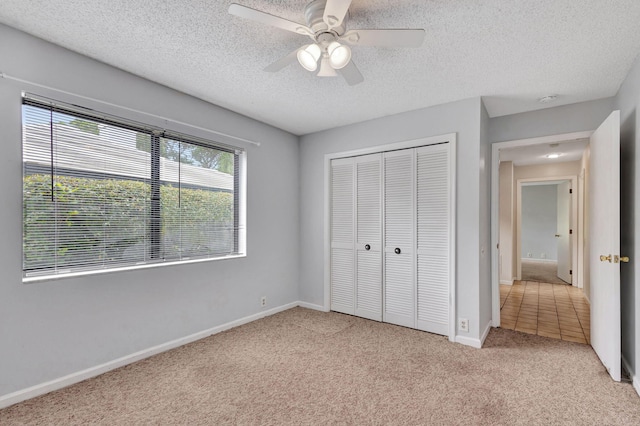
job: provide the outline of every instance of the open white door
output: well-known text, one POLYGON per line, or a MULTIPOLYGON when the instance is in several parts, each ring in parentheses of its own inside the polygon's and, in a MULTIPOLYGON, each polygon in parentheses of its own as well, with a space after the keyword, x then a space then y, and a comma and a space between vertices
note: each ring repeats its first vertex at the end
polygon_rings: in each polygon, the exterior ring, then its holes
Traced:
POLYGON ((620 132, 620 111, 614 111, 590 137, 590 176, 589 180, 590 196, 589 209, 590 259, 591 342, 592 346, 611 376, 616 381, 620 381, 621 366, 620 279, 619 251, 620 247, 620 195, 619 187, 620 163, 619 154, 620 132))
POLYGON ((571 273, 572 267, 571 262, 572 258, 571 247, 570 227, 571 204, 571 182, 567 181, 557 185, 557 229, 556 233, 557 251, 557 277, 569 284, 573 283, 571 273))

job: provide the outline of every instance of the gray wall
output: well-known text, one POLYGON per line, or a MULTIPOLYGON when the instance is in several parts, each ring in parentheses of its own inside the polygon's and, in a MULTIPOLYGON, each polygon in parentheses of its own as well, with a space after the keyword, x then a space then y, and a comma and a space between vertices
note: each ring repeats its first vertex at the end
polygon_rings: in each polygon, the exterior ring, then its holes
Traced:
MULTIPOLYGON (((137 77, 0 25, 0 70, 6 74, 93 98, 263 142, 261 147, 248 146, 248 237, 246 258, 156 268, 29 284, 22 284, 21 233, 22 205, 21 158, 21 91, 25 90, 67 100, 68 96, 0 78, 0 140, 3 146, 0 161, 0 181, 3 185, 3 200, 0 211, 0 396, 76 372, 237 319, 260 312, 259 296, 266 296, 270 308, 298 301, 299 256, 298 223, 298 137, 137 77)), ((164 127, 163 121, 124 112, 128 117, 164 127)), ((174 129, 210 139, 212 134, 174 125, 174 129)), ((123 116, 123 111, 96 103, 96 108, 123 116)))
POLYGON ((621 264, 621 311, 622 351, 624 359, 629 363, 633 373, 640 374, 640 311, 640 292, 635 288, 638 284, 636 271, 639 260, 635 254, 640 252, 636 248, 640 242, 640 227, 636 226, 638 208, 640 185, 640 176, 636 171, 640 161, 640 151, 636 148, 640 140, 640 121, 638 109, 640 102, 640 60, 638 58, 620 88, 615 100, 615 108, 621 110, 621 183, 620 187, 621 213, 621 254, 631 257, 628 264, 621 264))
POLYGON ((531 258, 536 259, 542 259, 557 260, 557 241, 554 235, 557 231, 557 192, 558 184, 554 185, 531 185, 522 187, 521 214, 522 219, 521 230, 521 248, 522 258, 529 258, 528 253, 532 254, 531 258))
POLYGON ((489 127, 489 135, 491 142, 500 142, 582 131, 595 130, 604 119, 610 114, 613 109, 614 98, 603 99, 544 109, 535 111, 492 118, 489 127))
MULTIPOLYGON (((480 332, 487 324, 481 324, 480 299, 480 289, 486 292, 490 282, 486 277, 480 278, 480 248, 489 246, 488 231, 485 241, 481 241, 480 224, 489 221, 480 212, 480 187, 486 193, 484 177, 479 181, 482 106, 479 97, 405 113, 307 135, 301 138, 300 156, 301 187, 300 192, 301 242, 301 259, 300 292, 301 300, 318 305, 324 305, 324 158, 326 154, 341 152, 456 132, 457 136, 457 280, 457 315, 470 319, 470 330, 464 337, 478 338, 480 332)), ((481 177, 489 171, 481 170, 481 177)), ((490 289, 486 298, 491 296, 490 289)))

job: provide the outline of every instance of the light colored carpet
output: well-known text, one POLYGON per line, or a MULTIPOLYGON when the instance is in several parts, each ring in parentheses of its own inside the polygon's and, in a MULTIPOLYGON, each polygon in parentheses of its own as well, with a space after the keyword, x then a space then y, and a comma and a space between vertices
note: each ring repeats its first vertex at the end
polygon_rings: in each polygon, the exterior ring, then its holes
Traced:
POLYGON ((521 261, 521 277, 522 281, 532 281, 555 284, 569 284, 557 277, 557 262, 543 262, 524 258, 521 261))
POLYGON ((448 342, 445 337, 344 315, 295 308, 285 312, 242 326, 110 372, 98 377, 0 411, 0 424, 94 424, 117 425, 143 424, 270 425, 347 424, 396 425, 459 424, 471 425, 592 424, 623 425, 640 424, 640 399, 630 384, 612 382, 590 346, 498 329, 492 329, 482 350, 448 342))

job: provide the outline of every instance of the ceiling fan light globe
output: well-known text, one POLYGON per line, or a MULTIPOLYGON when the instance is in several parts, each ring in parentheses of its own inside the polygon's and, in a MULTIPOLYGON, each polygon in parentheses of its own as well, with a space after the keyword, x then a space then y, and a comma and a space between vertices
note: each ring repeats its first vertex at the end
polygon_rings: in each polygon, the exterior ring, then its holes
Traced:
POLYGON ((311 44, 305 48, 298 51, 297 54, 297 58, 301 66, 307 70, 312 72, 316 70, 318 65, 318 60, 321 55, 321 51, 319 46, 315 44, 311 44))
POLYGON ((335 69, 341 69, 345 67, 349 62, 351 58, 351 51, 349 47, 334 41, 327 46, 327 52, 329 55, 329 59, 331 66, 335 69))

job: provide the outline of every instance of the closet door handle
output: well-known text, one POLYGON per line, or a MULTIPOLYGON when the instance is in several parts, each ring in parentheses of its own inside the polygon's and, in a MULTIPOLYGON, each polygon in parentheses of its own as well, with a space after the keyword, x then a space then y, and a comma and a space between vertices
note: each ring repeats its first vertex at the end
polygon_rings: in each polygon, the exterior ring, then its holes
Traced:
POLYGON ((365 250, 369 251, 371 247, 369 244, 367 244, 364 246, 365 250))
POLYGON ((401 253, 401 249, 399 248, 395 248, 394 252, 397 254, 400 254, 401 253))

